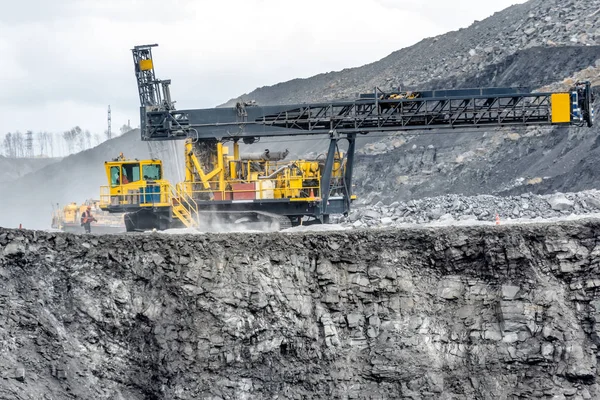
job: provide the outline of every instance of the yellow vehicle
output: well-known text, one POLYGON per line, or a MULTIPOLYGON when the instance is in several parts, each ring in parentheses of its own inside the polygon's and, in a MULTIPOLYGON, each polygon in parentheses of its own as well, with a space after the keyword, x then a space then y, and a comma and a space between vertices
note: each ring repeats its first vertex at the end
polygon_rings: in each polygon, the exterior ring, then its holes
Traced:
MULTIPOLYGON (((229 155, 230 149, 222 143, 214 143, 215 151, 199 142, 187 140, 185 147, 185 181, 174 185, 163 178, 163 166, 161 160, 128 160, 121 154, 111 161, 105 162, 105 171, 109 185, 101 187, 100 208, 109 212, 126 212, 124 220, 128 231, 154 229, 164 230, 169 228, 206 226, 229 223, 242 223, 246 225, 275 230, 290 226, 312 210, 321 199, 321 182, 324 160, 284 160, 290 152, 271 152, 267 150, 259 154, 240 155, 238 142, 232 144, 233 155, 229 155)), ((337 152, 333 168, 333 183, 340 185, 345 169, 344 152, 337 152)))
POLYGON ((66 232, 83 233, 84 229, 81 225, 81 215, 89 205, 91 207, 91 211, 97 221, 92 224, 92 231, 95 233, 117 233, 126 231, 122 215, 112 214, 101 209, 99 205, 99 200, 94 200, 90 199, 79 205, 75 202, 70 203, 62 208, 57 204, 52 213, 52 218, 51 227, 55 229, 59 229, 66 232))
POLYGON ((352 99, 318 103, 286 104, 259 106, 254 102, 238 101, 234 107, 176 110, 170 94, 170 80, 157 80, 152 52, 153 45, 134 46, 132 51, 140 101, 140 128, 142 141, 162 141, 185 140, 185 181, 174 185, 164 179, 161 160, 127 160, 122 156, 105 163, 108 185, 101 188, 100 208, 112 213, 127 213, 124 218, 127 230, 164 229, 181 226, 192 227, 209 226, 213 223, 256 223, 277 229, 306 222, 327 223, 331 215, 348 214, 352 202, 356 197, 352 192, 352 175, 357 137, 363 133, 431 130, 435 134, 456 129, 485 129, 504 126, 550 125, 592 127, 594 120, 593 106, 594 100, 590 82, 578 82, 568 91, 549 93, 532 92, 525 88, 484 88, 385 93, 378 88, 352 99), (280 138, 289 136, 318 138, 329 143, 327 151, 317 160, 286 160, 287 152, 265 152, 261 154, 241 155, 239 145, 256 143, 265 138, 280 138))

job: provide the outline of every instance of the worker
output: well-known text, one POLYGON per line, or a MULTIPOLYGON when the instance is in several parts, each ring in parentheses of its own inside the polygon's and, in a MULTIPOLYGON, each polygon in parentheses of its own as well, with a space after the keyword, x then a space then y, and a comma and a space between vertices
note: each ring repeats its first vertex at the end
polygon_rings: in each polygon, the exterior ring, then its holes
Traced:
POLYGON ((95 218, 91 213, 91 206, 87 206, 87 210, 83 212, 81 218, 81 224, 84 228, 86 233, 91 233, 91 222, 98 222, 95 218))

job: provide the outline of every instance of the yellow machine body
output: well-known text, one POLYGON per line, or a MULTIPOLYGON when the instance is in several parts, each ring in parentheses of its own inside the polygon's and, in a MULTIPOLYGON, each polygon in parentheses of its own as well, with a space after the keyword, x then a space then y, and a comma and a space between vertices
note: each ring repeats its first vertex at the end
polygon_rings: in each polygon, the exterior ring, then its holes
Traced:
POLYGON ((121 155, 112 161, 105 162, 105 169, 108 185, 102 186, 101 190, 99 206, 103 209, 108 205, 135 205, 141 207, 150 207, 154 206, 163 207, 171 206, 171 186, 169 182, 163 178, 163 169, 161 161, 152 159, 144 160, 127 160, 121 155), (147 197, 150 201, 144 201, 147 197))
MULTIPOLYGON (((288 152, 265 153, 257 155, 241 155, 238 143, 234 142, 231 149, 220 142, 196 143, 188 139, 185 144, 185 181, 174 185, 163 177, 162 161, 156 159, 138 160, 126 160, 122 154, 114 160, 104 163, 108 184, 101 187, 100 208, 112 212, 126 212, 125 223, 129 220, 133 225, 140 225, 139 221, 148 222, 149 226, 169 226, 170 222, 161 225, 164 221, 179 220, 185 227, 196 227, 200 203, 210 202, 233 203, 283 199, 289 202, 320 202, 322 173, 325 162, 318 160, 285 160, 288 152), (126 216, 138 212, 148 212, 136 216, 126 216)), ((345 171, 345 160, 343 152, 335 152, 331 183, 333 191, 342 184, 345 171)))
POLYGON ((62 219, 63 223, 75 223, 78 221, 79 217, 79 207, 76 202, 72 202, 64 207, 63 210, 62 219))
POLYGON ((61 208, 59 206, 53 210, 51 228, 72 232, 78 232, 83 231, 81 224, 81 215, 90 205, 92 214, 96 219, 92 224, 95 228, 110 229, 114 230, 115 232, 124 230, 123 216, 119 214, 112 214, 102 210, 100 207, 100 201, 90 199, 81 204, 74 202, 68 204, 61 208))
MULTIPOLYGON (((292 201, 313 201, 321 195, 321 175, 325 164, 317 160, 288 160, 282 159, 270 160, 265 152, 265 157, 248 157, 240 156, 239 145, 233 142, 233 156, 229 155, 229 149, 220 142, 216 143, 208 158, 199 156, 192 141, 188 140, 185 145, 186 178, 183 184, 187 195, 195 199, 218 200, 250 200, 273 199, 288 199, 292 201)), ((332 175, 333 181, 342 179, 345 171, 345 160, 342 152, 336 152, 332 175)))

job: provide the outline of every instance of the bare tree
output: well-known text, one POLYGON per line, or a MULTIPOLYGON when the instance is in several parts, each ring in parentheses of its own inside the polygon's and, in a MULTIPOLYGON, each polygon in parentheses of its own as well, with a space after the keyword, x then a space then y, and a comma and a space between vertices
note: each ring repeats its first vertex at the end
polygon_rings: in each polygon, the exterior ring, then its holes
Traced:
POLYGON ((12 134, 10 132, 5 135, 4 142, 4 149, 6 157, 12 158, 16 158, 16 153, 13 145, 12 134))
POLYGON ((72 129, 75 143, 77 143, 79 151, 83 151, 85 148, 85 138, 84 134, 82 130, 79 126, 76 126, 72 129))
POLYGON ((89 130, 85 130, 84 134, 83 135, 85 143, 85 148, 88 149, 92 147, 91 144, 91 134, 89 130))
POLYGON ((32 130, 27 130, 24 136, 24 156, 28 158, 33 158, 34 156, 33 134, 32 130))
POLYGON ((63 156, 88 149, 101 143, 103 138, 98 134, 93 134, 88 130, 83 130, 78 126, 74 127, 61 133, 55 133, 43 131, 34 134, 30 131, 25 135, 20 132, 10 132, 4 135, 3 139, 0 135, 0 153, 11 158, 27 157, 35 155, 38 151, 41 156, 63 156), (31 143, 28 140, 28 134, 33 137, 31 143), (33 153, 30 155, 30 146, 33 153))
POLYGON ((49 133, 45 132, 45 137, 47 141, 47 145, 49 149, 50 157, 54 157, 54 142, 55 136, 53 133, 49 133))
POLYGON ((84 138, 83 137, 81 128, 79 126, 75 126, 75 127, 63 133, 63 137, 67 144, 69 154, 73 154, 74 151, 77 147, 79 150, 83 150, 84 142, 83 143, 84 138))
POLYGON ((74 139, 72 130, 68 130, 63 133, 63 138, 65 141, 67 145, 69 155, 73 153, 74 145, 74 139))
POLYGON ((36 139, 38 143, 38 146, 40 150, 40 156, 44 157, 45 155, 46 157, 45 150, 46 152, 46 147, 45 132, 37 132, 36 135, 36 139))
POLYGON ((25 141, 22 133, 18 131, 12 135, 12 139, 15 157, 24 157, 25 155, 25 141))
POLYGON ((123 134, 131 130, 131 126, 128 124, 124 124, 120 129, 120 133, 123 134))
POLYGON ((54 148, 54 134, 46 131, 36 133, 38 146, 40 153, 40 155, 44 157, 53 157, 54 148))

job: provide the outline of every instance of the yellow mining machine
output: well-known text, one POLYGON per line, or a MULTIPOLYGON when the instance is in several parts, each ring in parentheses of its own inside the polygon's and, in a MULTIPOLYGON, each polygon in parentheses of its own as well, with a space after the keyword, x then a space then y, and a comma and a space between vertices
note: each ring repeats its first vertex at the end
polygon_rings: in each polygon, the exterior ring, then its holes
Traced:
POLYGON ((132 48, 140 101, 141 135, 143 141, 185 140, 185 181, 174 185, 165 179, 161 160, 127 160, 122 156, 105 163, 108 185, 101 188, 100 208, 111 213, 125 213, 126 230, 166 229, 180 226, 205 228, 211 218, 223 224, 246 222, 264 224, 271 229, 279 229, 303 222, 327 223, 331 214, 347 214, 355 197, 352 193, 352 174, 357 135, 373 132, 389 132, 415 130, 429 130, 437 134, 457 128, 468 129, 534 125, 593 126, 593 97, 590 82, 579 82, 569 91, 550 93, 537 93, 524 88, 486 88, 401 92, 384 92, 376 88, 373 93, 362 94, 356 99, 322 103, 287 105, 259 106, 252 102, 238 102, 235 107, 223 108, 176 110, 169 90, 170 80, 156 80, 151 49, 157 45, 143 45, 132 48), (301 135, 326 138, 330 144, 323 158, 312 160, 286 160, 287 152, 265 152, 261 154, 241 154, 240 145, 258 142, 262 138, 276 138, 301 135))
POLYGON ((73 202, 61 208, 58 204, 53 207, 51 227, 55 229, 59 229, 67 232, 80 233, 84 232, 80 219, 83 212, 90 206, 92 213, 97 221, 92 224, 92 229, 94 233, 114 233, 125 232, 125 226, 122 214, 112 214, 101 209, 99 200, 88 199, 84 203, 80 204, 73 202))
MULTIPOLYGON (((279 230, 295 223, 320 201, 322 173, 326 163, 323 159, 305 160, 284 160, 290 152, 284 151, 240 154, 239 143, 234 141, 229 147, 220 142, 208 145, 189 139, 185 141, 185 181, 174 185, 165 179, 161 159, 135 160, 127 159, 121 154, 111 161, 105 162, 105 169, 109 184, 101 188, 101 207, 110 212, 126 212, 125 221, 128 231, 151 229, 155 228, 161 230, 176 227, 196 228, 200 226, 216 229, 220 226, 235 223, 243 223, 245 227, 263 230, 279 230)), ((345 168, 344 153, 339 151, 335 154, 331 176, 334 183, 341 187, 345 168)))

